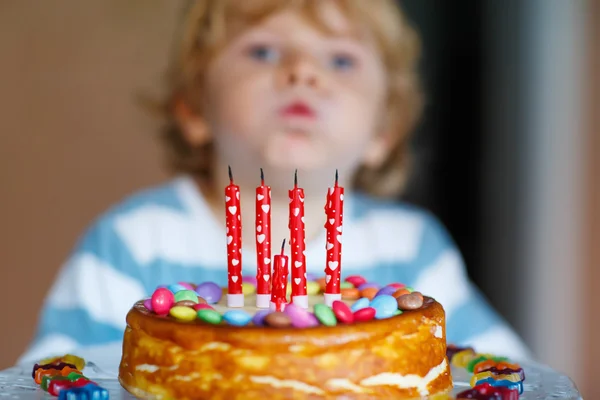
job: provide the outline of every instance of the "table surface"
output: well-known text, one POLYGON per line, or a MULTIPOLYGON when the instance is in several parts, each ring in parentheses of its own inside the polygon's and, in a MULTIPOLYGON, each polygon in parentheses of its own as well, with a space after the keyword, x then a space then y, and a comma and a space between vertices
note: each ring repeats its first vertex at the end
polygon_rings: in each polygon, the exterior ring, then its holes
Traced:
MULTIPOLYGON (((573 382, 566 376, 544 365, 528 362, 520 362, 525 371, 524 392, 519 398, 525 400, 561 399, 572 400, 583 400, 573 382)), ((84 349, 72 353, 83 357, 87 362, 84 374, 109 391, 111 399, 135 399, 122 388, 117 380, 118 368, 121 352, 121 343, 84 349)), ((32 363, 25 363, 0 372, 0 400, 9 399, 31 400, 56 399, 40 389, 31 378, 32 363)), ((466 370, 453 367, 452 371, 454 382, 454 394, 470 388, 469 382, 471 375, 466 370)))

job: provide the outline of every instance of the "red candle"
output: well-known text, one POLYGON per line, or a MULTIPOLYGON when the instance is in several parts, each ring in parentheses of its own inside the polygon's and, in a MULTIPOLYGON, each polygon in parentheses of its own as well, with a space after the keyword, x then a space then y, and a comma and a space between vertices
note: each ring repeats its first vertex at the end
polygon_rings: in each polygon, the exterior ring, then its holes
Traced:
POLYGON ((271 275, 270 271, 271 265, 271 207, 271 188, 264 185, 264 175, 261 167, 261 185, 256 188, 256 213, 255 217, 257 266, 257 287, 256 306, 259 308, 269 308, 269 303, 271 296, 271 275))
POLYGON ((283 311, 286 303, 286 294, 288 271, 288 257, 284 255, 285 239, 283 240, 281 251, 281 255, 274 255, 273 266, 272 286, 270 308, 276 311, 283 311))
POLYGON ((234 184, 231 169, 229 166, 229 173, 230 183, 225 189, 225 200, 227 247, 228 277, 227 307, 244 307, 244 296, 242 290, 242 266, 241 219, 240 196, 240 187, 234 184))
POLYGON ((331 307, 333 301, 341 299, 340 283, 341 267, 342 235, 343 209, 343 203, 344 189, 338 185, 338 174, 336 169, 335 183, 334 187, 329 188, 325 207, 326 219, 325 226, 327 234, 326 249, 327 253, 325 271, 326 284, 325 295, 325 303, 331 307))
POLYGON ((304 192, 302 188, 298 188, 297 181, 297 171, 294 178, 294 188, 289 191, 290 202, 289 205, 289 221, 291 252, 291 261, 292 279, 291 283, 292 287, 292 303, 304 308, 308 308, 308 300, 306 282, 305 245, 304 203, 304 192))

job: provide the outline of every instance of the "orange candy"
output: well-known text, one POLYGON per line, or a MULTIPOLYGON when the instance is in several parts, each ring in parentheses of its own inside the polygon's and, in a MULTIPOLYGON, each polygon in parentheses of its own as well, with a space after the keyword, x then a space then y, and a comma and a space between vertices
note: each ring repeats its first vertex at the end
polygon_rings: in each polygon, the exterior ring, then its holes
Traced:
POLYGON ((42 378, 45 376, 67 376, 69 373, 74 372, 80 374, 82 373, 78 370, 67 366, 60 370, 56 369, 38 369, 35 373, 34 379, 37 384, 41 384, 42 378))
POLYGON ((342 287, 341 292, 342 299, 353 300, 359 299, 360 297, 360 292, 358 289, 354 288, 343 288, 342 287))
POLYGON ((410 294, 411 292, 405 288, 400 288, 392 294, 393 297, 397 299, 403 295, 410 294))
POLYGON ((497 362, 496 368, 499 370, 508 369, 517 370, 521 368, 520 364, 504 362, 499 362, 498 364, 497 362))
POLYGON ((473 373, 476 374, 493 367, 496 367, 498 363, 496 361, 492 360, 487 360, 480 362, 474 366, 473 373))
POLYGON ((361 290, 360 293, 360 297, 365 297, 371 300, 374 298, 379 290, 379 289, 371 287, 361 290))
POLYGON ((324 292, 326 288, 326 279, 325 277, 321 277, 322 278, 318 278, 316 281, 319 285, 321 292, 324 292))

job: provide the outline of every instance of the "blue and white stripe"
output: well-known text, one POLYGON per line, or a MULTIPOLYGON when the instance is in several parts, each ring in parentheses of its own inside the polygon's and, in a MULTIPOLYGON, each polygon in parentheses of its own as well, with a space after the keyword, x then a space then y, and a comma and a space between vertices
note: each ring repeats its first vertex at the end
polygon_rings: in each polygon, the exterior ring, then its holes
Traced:
MULTIPOLYGON (((50 354, 65 353, 85 346, 105 344, 122 340, 126 313, 135 301, 150 294, 160 284, 182 281, 200 282, 210 280, 225 286, 226 245, 224 229, 212 213, 191 178, 183 176, 159 187, 132 196, 97 220, 82 238, 54 284, 44 304, 36 339, 21 360, 34 360, 50 354)), ((413 206, 375 200, 361 195, 346 196, 343 266, 343 275, 358 274, 377 283, 403 282, 437 299, 445 308, 447 319, 447 338, 449 343, 472 344, 480 351, 491 352, 521 359, 530 357, 528 351, 517 336, 495 312, 468 279, 461 256, 446 231, 433 216, 413 206)), ((307 271, 322 275, 325 256, 325 236, 320 237, 306 245, 307 271)), ((245 248, 242 254, 245 271, 255 271, 255 255, 245 248)))

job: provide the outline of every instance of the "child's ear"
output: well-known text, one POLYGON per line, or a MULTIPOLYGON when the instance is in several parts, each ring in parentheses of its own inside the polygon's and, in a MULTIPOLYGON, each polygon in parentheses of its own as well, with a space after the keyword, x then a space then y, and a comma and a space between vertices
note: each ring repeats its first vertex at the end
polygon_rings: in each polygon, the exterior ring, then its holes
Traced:
POLYGON ((385 161, 392 146, 392 135, 386 131, 373 137, 367 146, 363 155, 363 163, 366 167, 373 168, 378 168, 385 161))
POLYGON ((179 125, 185 139, 190 146, 195 147, 201 146, 207 143, 211 139, 207 123, 204 118, 195 113, 185 101, 181 100, 177 100, 175 104, 174 111, 175 117, 179 125))

